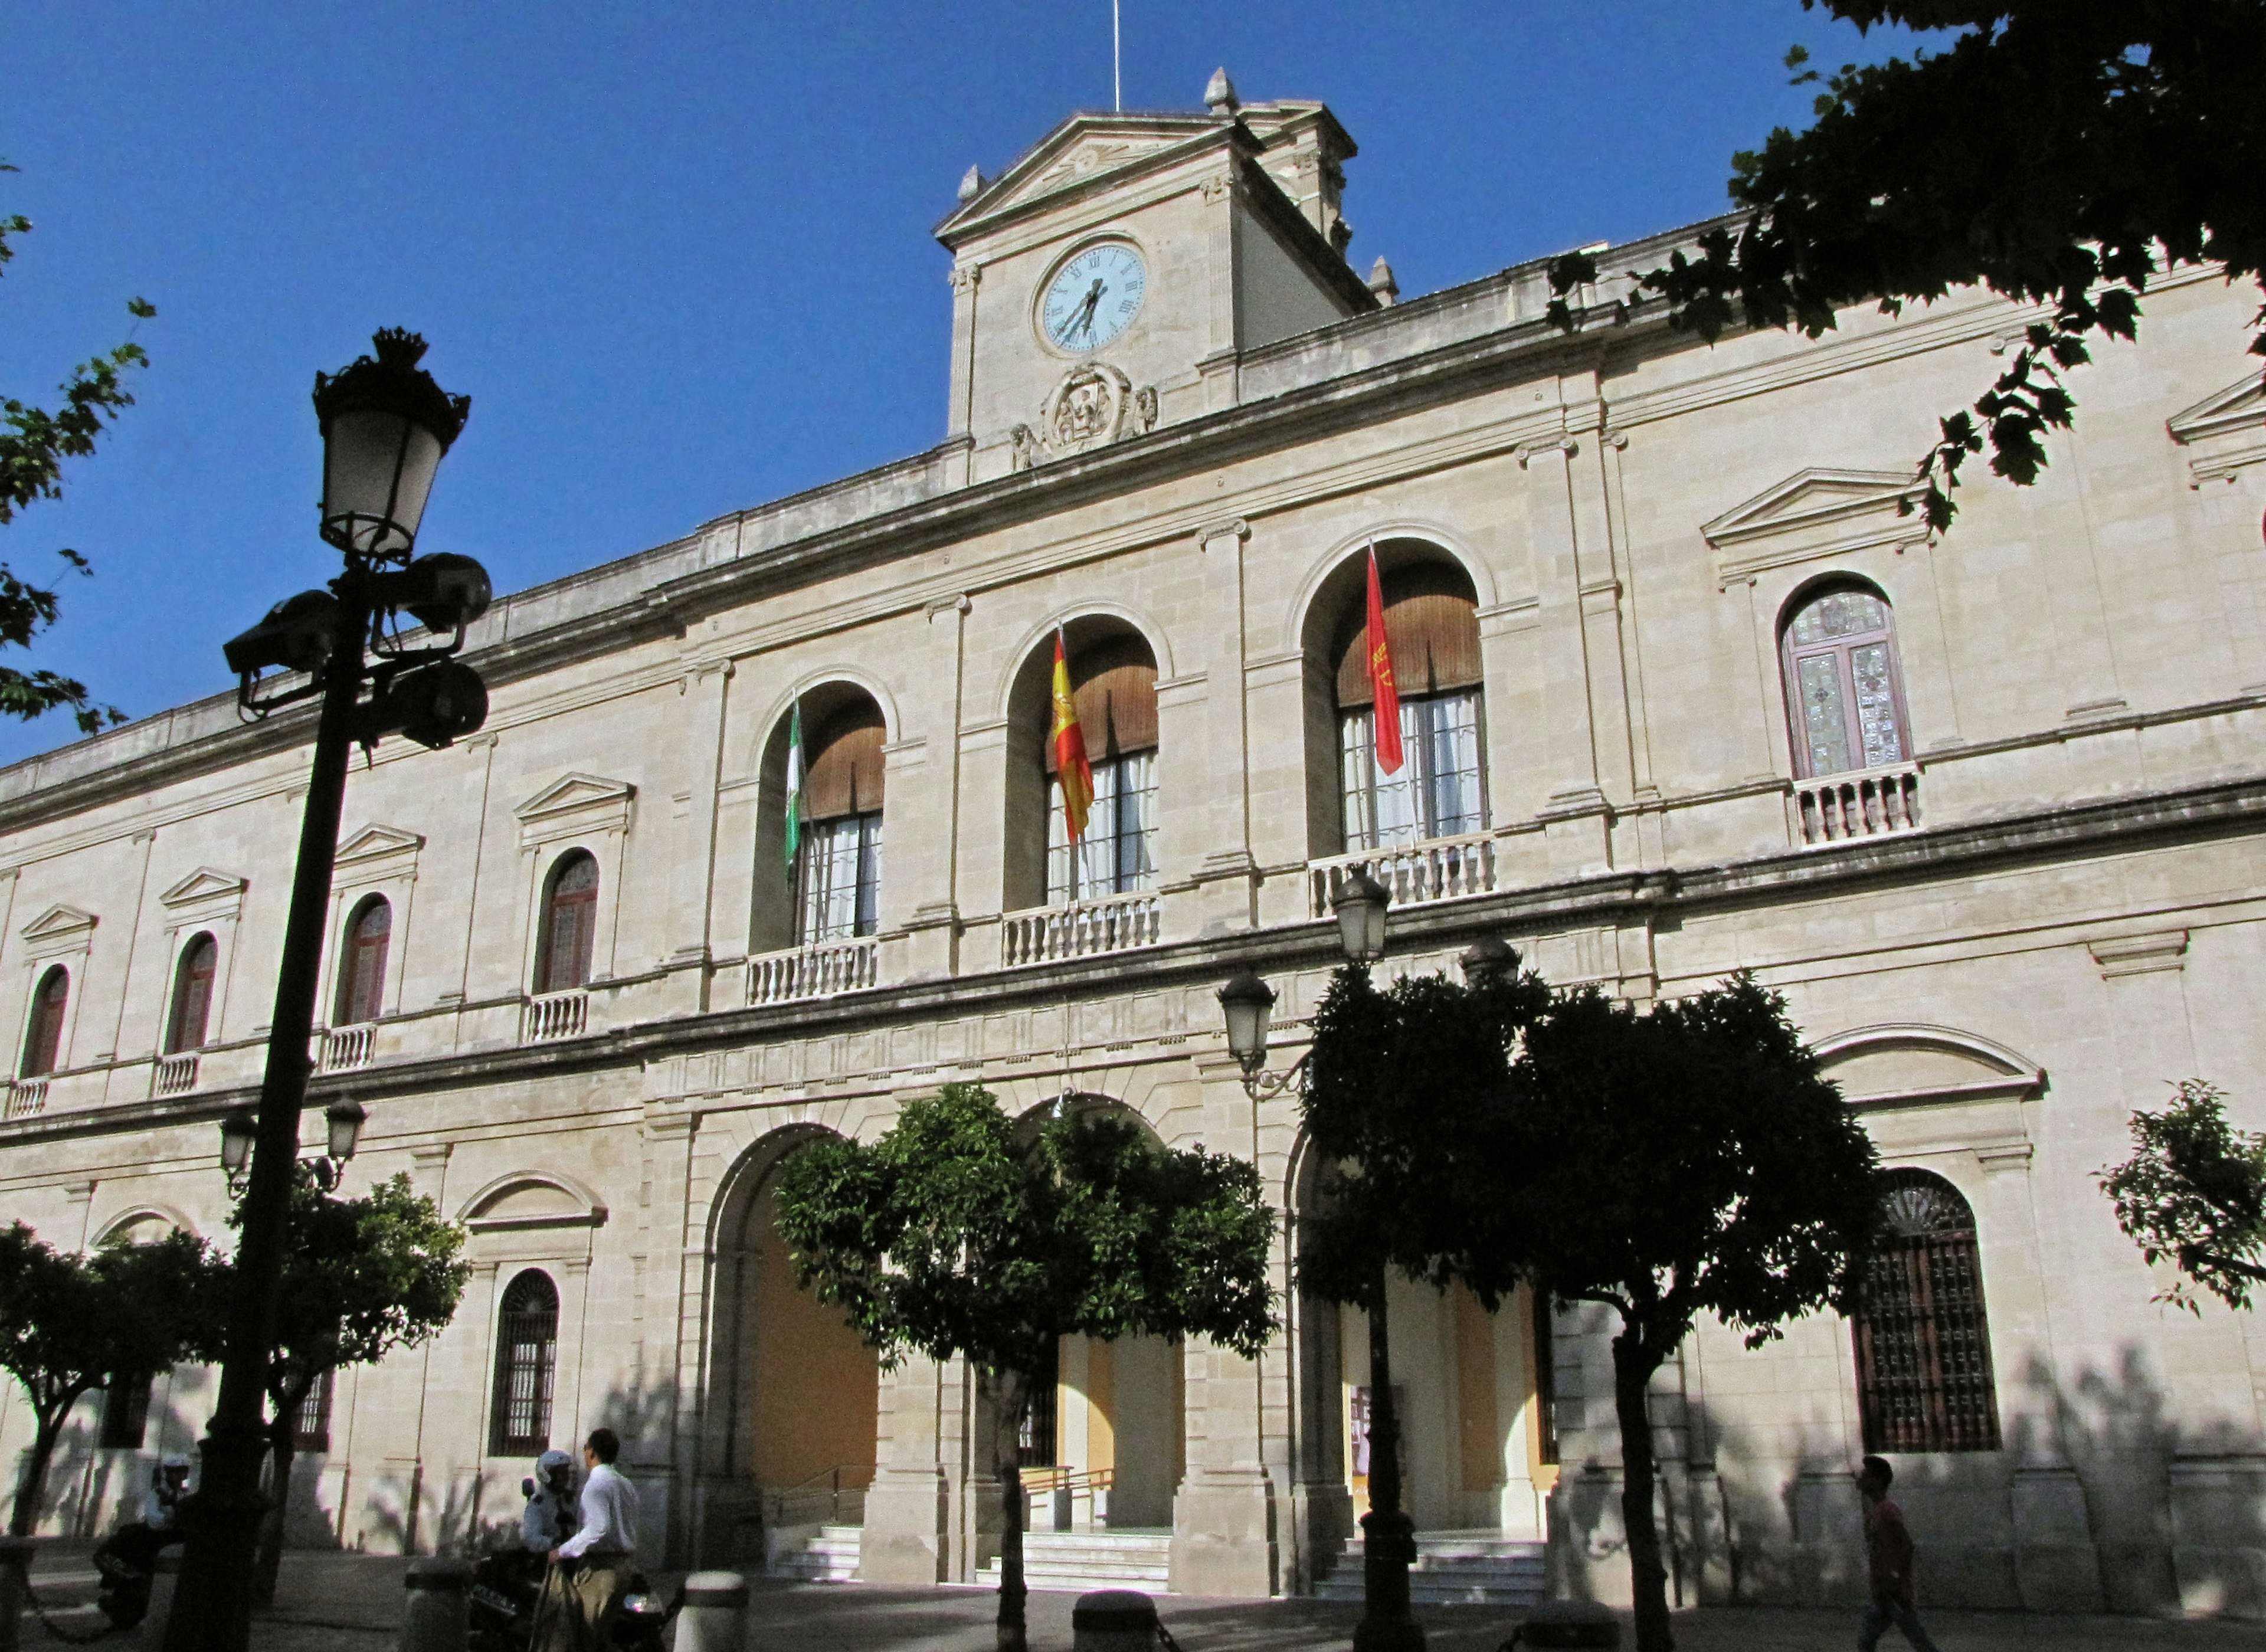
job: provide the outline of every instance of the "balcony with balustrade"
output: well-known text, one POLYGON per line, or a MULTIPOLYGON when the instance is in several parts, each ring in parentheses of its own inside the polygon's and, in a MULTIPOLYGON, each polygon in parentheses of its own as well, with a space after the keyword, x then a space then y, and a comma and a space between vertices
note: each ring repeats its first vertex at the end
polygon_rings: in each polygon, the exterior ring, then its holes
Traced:
POLYGON ((523 1010, 521 1042, 536 1043, 581 1036, 587 1029, 588 1019, 588 992, 577 988, 537 995, 525 1001, 523 1010))
POLYGON ((321 1034, 318 1065, 320 1071, 332 1072, 357 1070, 368 1066, 374 1056, 376 1024, 366 1022, 329 1029, 321 1034))
POLYGON ((1817 846, 1917 830, 1920 825, 1919 766, 1909 763, 1821 777, 1795 783, 1789 800, 1793 839, 1802 846, 1817 846))
POLYGON ((1388 889, 1394 910, 1495 893, 1498 888, 1498 850, 1493 833, 1480 832, 1425 840, 1400 847, 1387 847, 1317 859, 1308 862, 1309 917, 1328 917, 1338 889, 1357 872, 1363 872, 1388 889))
POLYGON ((1004 914, 1001 922, 1001 966, 1009 969, 1126 951, 1157 945, 1162 935, 1162 899, 1155 890, 1138 890, 1004 914))
POLYGON ((753 1006, 826 998, 877 986, 880 979, 878 939, 871 935, 809 944, 751 957, 747 963, 747 1002, 753 1006))

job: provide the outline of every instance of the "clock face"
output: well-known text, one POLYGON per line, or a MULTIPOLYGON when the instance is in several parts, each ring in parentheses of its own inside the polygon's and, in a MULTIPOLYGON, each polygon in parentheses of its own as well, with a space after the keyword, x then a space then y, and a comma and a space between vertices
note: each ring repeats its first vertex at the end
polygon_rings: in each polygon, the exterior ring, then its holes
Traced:
POLYGON ((1058 270, 1045 290, 1040 315, 1041 330, 1048 343, 1061 351, 1081 355, 1106 347, 1122 333, 1137 315, 1144 296, 1146 274, 1143 258, 1131 245, 1119 241, 1106 241, 1084 248, 1058 270))

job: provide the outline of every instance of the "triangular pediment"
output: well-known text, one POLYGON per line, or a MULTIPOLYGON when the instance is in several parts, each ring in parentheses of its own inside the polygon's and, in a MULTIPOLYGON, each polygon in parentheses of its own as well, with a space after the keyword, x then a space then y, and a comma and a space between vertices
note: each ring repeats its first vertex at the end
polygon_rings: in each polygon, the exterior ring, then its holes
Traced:
POLYGON ((1700 530, 1717 553, 1717 574, 1723 584, 1750 578, 1764 569, 1886 546, 1900 550, 1927 540, 1926 521, 1917 509, 1904 508, 1919 498, 1922 486, 1912 472, 1812 467, 1797 472, 1705 524, 1700 530))
POLYGON ((159 898, 163 904, 174 907, 241 895, 246 886, 246 879, 208 867, 199 868, 163 892, 159 898))
POLYGON ((88 934, 99 920, 94 915, 65 904, 55 904, 27 925, 18 932, 25 940, 35 946, 55 941, 77 939, 88 934))
POLYGON ((425 842, 423 836, 375 823, 365 826, 341 842, 336 852, 336 861, 341 866, 402 854, 414 854, 425 842))
POLYGON ((522 822, 534 822, 600 806, 624 806, 635 793, 634 785, 577 772, 568 774, 519 805, 515 813, 522 822))
POLYGON ((937 237, 950 246, 975 225, 1020 209, 1043 199, 1120 178, 1154 161, 1197 149, 1231 129, 1230 123, 1211 116, 1161 114, 1129 115, 1088 112, 1071 116, 1017 160, 997 179, 987 182, 936 229, 937 237))
POLYGON ((2175 415, 2166 422, 2173 440, 2185 445, 2207 437, 2266 422, 2266 375, 2255 370, 2220 391, 2175 415))
POLYGON ((1860 516, 1882 510, 1895 514, 1901 501, 1918 496, 1921 486, 1911 471, 1900 472, 1814 468, 1800 471, 1707 523, 1701 530, 1711 545, 1720 547, 1758 537, 1860 516))

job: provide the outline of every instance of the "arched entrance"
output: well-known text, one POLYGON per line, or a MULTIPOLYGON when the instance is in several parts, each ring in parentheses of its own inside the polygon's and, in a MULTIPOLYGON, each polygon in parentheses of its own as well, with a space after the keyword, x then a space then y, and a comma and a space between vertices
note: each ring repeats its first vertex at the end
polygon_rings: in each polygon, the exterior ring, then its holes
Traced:
MULTIPOLYGON (((1035 1394, 1023 1435, 1026 1485, 1032 1493, 1032 1530, 1169 1531, 1173 1497, 1185 1470, 1185 1382, 1182 1346, 1159 1337, 1127 1337, 1107 1341, 1074 1335, 1060 1339, 1052 1393, 1035 1394)), ((1060 1113, 1115 1116, 1131 1122, 1153 1142, 1154 1132, 1136 1111, 1110 1097, 1074 1093, 1026 1114, 1022 1124, 1031 1129, 1060 1113)))
POLYGON ((834 1309, 796 1286, 792 1259, 777 1230, 778 1171, 793 1153, 826 1133, 813 1128, 781 1133, 749 1151, 720 1210, 716 1235, 716 1299, 707 1429, 709 1467, 701 1547, 713 1563, 775 1563, 802 1548, 822 1526, 859 1526, 874 1462, 879 1378, 878 1358, 834 1309))

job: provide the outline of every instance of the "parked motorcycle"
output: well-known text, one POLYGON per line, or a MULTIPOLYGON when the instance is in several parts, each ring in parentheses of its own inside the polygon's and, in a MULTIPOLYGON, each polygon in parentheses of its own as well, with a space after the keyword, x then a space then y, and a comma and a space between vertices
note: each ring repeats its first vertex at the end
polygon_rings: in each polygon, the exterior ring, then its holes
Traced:
MULTIPOLYGON (((477 1562, 469 1592, 468 1652, 530 1652, 547 1568, 544 1554, 515 1548, 493 1553, 477 1562)), ((621 1652, 662 1652, 663 1630, 682 1604, 683 1590, 675 1601, 664 1601, 641 1572, 635 1572, 614 1616, 610 1631, 610 1644, 621 1652)))

